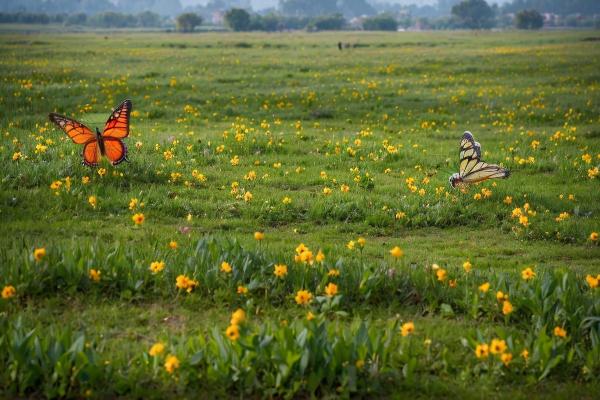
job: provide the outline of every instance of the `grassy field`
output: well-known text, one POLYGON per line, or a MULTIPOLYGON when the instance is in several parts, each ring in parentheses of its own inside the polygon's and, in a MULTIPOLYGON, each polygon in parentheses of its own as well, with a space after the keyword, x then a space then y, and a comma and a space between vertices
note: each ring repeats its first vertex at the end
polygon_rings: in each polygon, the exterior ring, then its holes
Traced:
POLYGON ((600 49, 597 32, 243 34, 91 33, 18 33, 9 29, 0 35, 0 157, 3 163, 0 197, 0 364, 0 392, 3 396, 86 397, 207 397, 396 397, 537 398, 593 398, 600 389, 600 291, 600 251, 597 234, 600 229, 600 49), (48 121, 48 112, 59 112, 101 129, 112 108, 127 97, 133 101, 128 163, 92 169, 81 164, 81 148, 48 121), (482 144, 484 160, 510 168, 511 178, 474 185, 467 194, 449 188, 448 177, 458 169, 458 141, 466 129, 482 144), (143 214, 144 222, 136 226, 132 215, 143 214), (338 40, 351 46, 339 52, 338 40))

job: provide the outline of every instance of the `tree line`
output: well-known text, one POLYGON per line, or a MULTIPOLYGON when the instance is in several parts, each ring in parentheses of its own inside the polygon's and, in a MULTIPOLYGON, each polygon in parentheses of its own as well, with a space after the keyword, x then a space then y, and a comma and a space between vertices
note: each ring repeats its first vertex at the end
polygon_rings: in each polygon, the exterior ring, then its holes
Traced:
MULTIPOLYGON (((484 0, 464 0, 451 2, 450 16, 435 18, 414 18, 409 15, 388 13, 348 20, 342 13, 322 14, 309 17, 300 15, 296 16, 271 13, 260 15, 241 8, 232 8, 223 13, 224 24, 234 31, 265 31, 304 30, 313 31, 355 29, 389 31, 414 27, 422 29, 488 29, 496 27, 505 28, 512 26, 521 29, 539 29, 545 26, 591 27, 600 28, 600 14, 560 16, 547 20, 536 8, 525 8, 509 14, 504 13, 496 6, 491 6, 484 0)), ((143 28, 174 27, 181 32, 192 32, 205 21, 201 15, 191 12, 180 14, 173 20, 150 11, 134 14, 107 11, 90 15, 84 13, 64 14, 28 13, 24 12, 8 13, 0 13, 0 23, 19 23, 42 24, 57 23, 69 26, 76 25, 103 28, 143 28)), ((516 3, 527 5, 542 3, 548 0, 516 0, 512 5, 516 3)), ((326 12, 328 2, 322 2, 313 12, 326 12)), ((296 6, 306 0, 291 0, 283 3, 296 6)))
POLYGON ((137 28, 141 27, 146 28, 164 26, 166 19, 155 13, 147 11, 136 14, 127 14, 109 11, 90 15, 84 13, 66 14, 57 14, 35 13, 20 12, 12 13, 0 12, 0 23, 46 24, 62 24, 66 26, 85 26, 103 28, 137 28))

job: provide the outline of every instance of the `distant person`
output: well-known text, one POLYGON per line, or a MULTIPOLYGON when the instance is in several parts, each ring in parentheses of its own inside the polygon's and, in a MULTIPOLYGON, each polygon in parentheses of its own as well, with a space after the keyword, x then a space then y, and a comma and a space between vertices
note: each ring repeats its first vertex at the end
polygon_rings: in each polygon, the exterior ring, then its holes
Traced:
POLYGON ((342 42, 341 41, 337 43, 338 46, 338 48, 341 52, 342 50, 342 42))

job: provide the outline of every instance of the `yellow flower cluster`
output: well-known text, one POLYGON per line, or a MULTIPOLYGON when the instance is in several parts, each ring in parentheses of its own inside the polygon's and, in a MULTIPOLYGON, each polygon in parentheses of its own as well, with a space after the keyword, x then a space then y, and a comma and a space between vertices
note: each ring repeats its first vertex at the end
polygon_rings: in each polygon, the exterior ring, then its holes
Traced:
MULTIPOLYGON (((485 343, 481 343, 476 346, 475 350, 475 354, 477 358, 482 359, 488 358, 490 354, 498 356, 498 357, 506 367, 508 367, 513 358, 512 353, 506 351, 507 347, 505 340, 497 339, 497 338, 492 340, 490 344, 485 343)), ((521 353, 526 358, 529 352, 525 353, 521 353)), ((528 350, 523 350, 525 352, 528 350)))
POLYGON ((178 289, 182 289, 188 291, 186 292, 191 293, 193 289, 197 287, 199 284, 199 282, 195 280, 191 279, 185 275, 182 274, 176 277, 176 286, 178 289))
POLYGON ((312 265, 314 261, 313 253, 312 252, 304 243, 300 243, 300 245, 296 247, 295 251, 296 253, 294 257, 295 262, 312 265))
POLYGON ((233 312, 230 320, 230 324, 226 330, 226 335, 231 341, 235 341, 239 339, 240 335, 240 328, 242 324, 246 321, 246 314, 243 309, 239 308, 234 312, 233 312))
POLYGON ((165 263, 162 261, 155 261, 151 263, 149 268, 152 273, 155 274, 162 271, 165 267, 165 263))

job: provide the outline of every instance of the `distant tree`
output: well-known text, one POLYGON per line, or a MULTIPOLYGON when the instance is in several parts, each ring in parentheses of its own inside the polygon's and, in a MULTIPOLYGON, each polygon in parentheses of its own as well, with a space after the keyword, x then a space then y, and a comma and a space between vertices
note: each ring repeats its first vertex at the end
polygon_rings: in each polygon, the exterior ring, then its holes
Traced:
POLYGON ((202 23, 202 18, 198 15, 194 13, 184 13, 177 16, 176 21, 176 25, 178 30, 184 32, 193 32, 194 28, 202 23))
POLYGON ((364 30, 373 31, 396 31, 398 28, 398 22, 392 15, 386 14, 382 14, 377 16, 368 18, 364 20, 362 25, 364 30))
POLYGON ((109 11, 107 12, 99 13, 92 16, 87 19, 87 25, 104 28, 120 28, 135 27, 137 23, 137 19, 132 15, 119 13, 109 11))
POLYGON ((334 15, 318 17, 310 21, 308 28, 310 29, 319 31, 324 30, 341 30, 344 26, 346 22, 341 14, 334 14, 334 15))
POLYGON ((515 24, 518 29, 541 29, 544 24, 544 19, 542 15, 535 9, 529 10, 523 10, 517 13, 515 19, 515 24))
POLYGON ((84 25, 87 21, 87 15, 83 13, 78 13, 76 14, 72 14, 67 17, 65 21, 65 25, 84 25))
POLYGON ((160 15, 156 13, 149 11, 145 11, 140 13, 136 16, 138 26, 145 27, 159 27, 162 23, 162 19, 160 15))
POLYGON ((261 21, 262 29, 263 30, 270 32, 281 30, 283 26, 283 18, 277 15, 271 13, 261 17, 261 21))
POLYGON ((238 8, 232 8, 225 13, 224 18, 226 23, 229 27, 235 31, 245 31, 249 29, 250 25, 250 14, 246 10, 238 8))
POLYGON ((458 19, 460 24, 461 25, 466 28, 473 29, 488 29, 494 26, 494 10, 489 6, 485 0, 465 0, 460 3, 452 7, 452 15, 458 19))
POLYGON ((502 7, 504 13, 515 13, 525 9, 535 9, 542 13, 552 13, 565 16, 566 15, 574 14, 589 15, 600 14, 600 1, 596 0, 513 0, 513 1, 505 3, 502 7))

